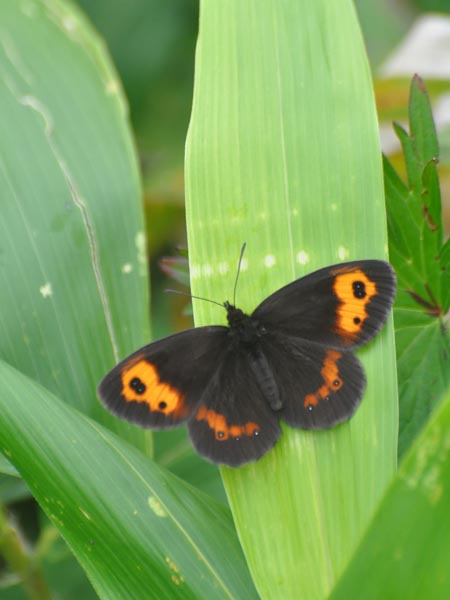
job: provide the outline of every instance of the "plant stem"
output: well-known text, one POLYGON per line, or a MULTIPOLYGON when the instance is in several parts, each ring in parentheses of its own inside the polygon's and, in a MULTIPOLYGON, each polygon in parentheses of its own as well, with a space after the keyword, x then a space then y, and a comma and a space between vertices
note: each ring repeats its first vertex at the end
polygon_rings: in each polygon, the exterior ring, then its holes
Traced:
POLYGON ((28 552, 21 538, 19 533, 11 524, 8 520, 4 506, 0 504, 0 553, 9 567, 19 579, 24 590, 28 597, 33 600, 51 600, 51 595, 43 575, 32 554, 28 552))

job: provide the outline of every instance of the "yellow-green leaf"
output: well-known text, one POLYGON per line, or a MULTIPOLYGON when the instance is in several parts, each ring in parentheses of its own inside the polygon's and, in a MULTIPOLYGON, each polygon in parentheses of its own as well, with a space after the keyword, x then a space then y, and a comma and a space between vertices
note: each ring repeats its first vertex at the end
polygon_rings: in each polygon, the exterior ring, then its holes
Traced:
MULTIPOLYGON (((201 2, 201 9, 193 109, 186 151, 187 216, 192 292, 218 301, 231 300, 239 251, 244 240, 248 244, 238 287, 237 304, 247 312, 280 286, 319 267, 348 259, 387 257, 386 229, 380 149, 370 73, 352 2, 339 0, 277 1, 231 0, 225 3, 201 2)), ((376 340, 358 354, 367 370, 368 386, 361 406, 352 421, 325 432, 307 432, 286 428, 275 449, 255 464, 238 469, 221 469, 243 548, 259 592, 263 598, 325 598, 346 565, 395 470, 398 421, 392 323, 376 340)), ((196 325, 224 322, 225 312, 208 303, 194 302, 196 325)))

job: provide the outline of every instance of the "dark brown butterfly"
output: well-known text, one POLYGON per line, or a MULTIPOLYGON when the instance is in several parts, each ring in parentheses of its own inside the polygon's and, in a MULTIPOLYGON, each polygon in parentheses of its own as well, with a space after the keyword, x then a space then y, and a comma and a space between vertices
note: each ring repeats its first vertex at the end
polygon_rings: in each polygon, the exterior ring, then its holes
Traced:
POLYGON ((364 370, 352 350, 369 342, 385 323, 395 297, 396 281, 394 271, 388 263, 377 260, 361 260, 326 267, 299 279, 271 294, 249 315, 227 302, 223 303, 229 326, 208 326, 191 329, 152 343, 140 349, 114 367, 101 382, 98 389, 102 404, 119 417, 146 428, 165 429, 187 424, 192 444, 199 454, 215 463, 236 466, 257 460, 273 447, 280 435, 280 418, 290 426, 305 429, 322 429, 331 427, 351 417, 361 400, 366 384, 364 370))

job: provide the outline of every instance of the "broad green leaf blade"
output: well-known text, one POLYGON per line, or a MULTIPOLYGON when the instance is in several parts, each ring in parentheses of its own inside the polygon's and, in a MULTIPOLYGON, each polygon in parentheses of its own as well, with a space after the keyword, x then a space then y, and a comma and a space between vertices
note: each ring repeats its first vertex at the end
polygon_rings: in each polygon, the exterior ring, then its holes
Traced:
POLYGON ((0 4, 0 137, 1 273, 0 354, 2 358, 84 412, 113 426, 144 447, 145 434, 110 417, 99 405, 95 392, 97 382, 118 359, 148 340, 147 289, 144 250, 145 241, 136 158, 126 118, 126 109, 118 80, 101 43, 85 20, 72 5, 56 0, 30 0, 25 3, 6 0, 0 4))
POLYGON ((449 308, 450 292, 450 259, 442 243, 442 221, 440 191, 436 165, 438 150, 435 130, 428 98, 423 83, 414 77, 411 87, 410 112, 411 134, 397 126, 396 131, 401 140, 408 172, 409 188, 404 184, 387 159, 384 160, 385 185, 388 213, 390 257, 397 272, 399 289, 395 309, 395 316, 400 402, 399 455, 403 454, 419 431, 438 399, 450 384, 450 338, 445 316, 449 308))
MULTIPOLYGON (((237 293, 237 304, 248 312, 276 288, 318 267, 347 259, 386 256, 386 230, 378 134, 370 75, 352 3, 325 0, 272 2, 235 0, 225 3, 201 2, 193 110, 187 143, 186 166, 187 215, 192 293, 218 301, 231 300, 239 251, 245 240, 247 247, 237 293)), ((264 598, 324 598, 344 568, 395 469, 397 426, 396 386, 392 331, 389 326, 371 346, 359 353, 367 370, 368 388, 359 411, 349 423, 321 433, 287 429, 275 449, 257 463, 238 469, 221 469, 245 554, 260 595, 264 598)), ((225 312, 208 303, 193 302, 196 325, 224 322, 225 312)))
POLYGON ((403 460, 396 478, 384 499, 352 562, 331 596, 331 600, 347 600, 351 598, 361 598, 365 600, 392 599, 412 599, 443 600, 450 597, 450 572, 448 568, 448 561, 450 554, 450 513, 448 509, 450 502, 450 392, 447 392, 445 399, 403 460))
POLYGON ((252 598, 256 597, 231 520, 228 509, 157 466, 143 455, 95 422, 82 415, 4 363, 0 363, 0 448, 17 468, 47 514, 60 531, 86 571, 99 596, 109 600, 137 598, 171 599, 176 598, 252 598))

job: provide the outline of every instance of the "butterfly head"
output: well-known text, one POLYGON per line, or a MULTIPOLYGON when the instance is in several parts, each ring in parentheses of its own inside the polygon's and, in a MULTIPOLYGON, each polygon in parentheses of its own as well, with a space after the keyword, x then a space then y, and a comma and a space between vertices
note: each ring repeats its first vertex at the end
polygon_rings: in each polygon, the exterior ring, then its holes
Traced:
POLYGON ((244 344, 254 344, 263 333, 265 333, 264 328, 260 327, 257 321, 245 313, 240 309, 231 304, 228 301, 223 304, 227 312, 227 318, 230 329, 230 333, 235 339, 244 344))
POLYGON ((230 327, 233 328, 241 326, 249 317, 240 309, 231 304, 227 300, 223 305, 227 313, 227 320, 230 327))

